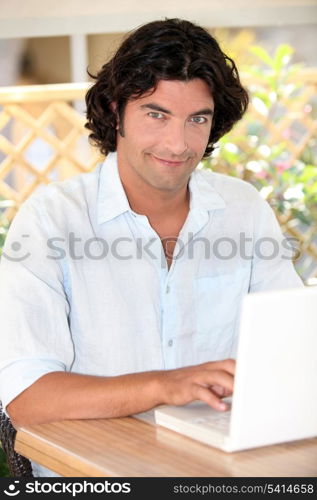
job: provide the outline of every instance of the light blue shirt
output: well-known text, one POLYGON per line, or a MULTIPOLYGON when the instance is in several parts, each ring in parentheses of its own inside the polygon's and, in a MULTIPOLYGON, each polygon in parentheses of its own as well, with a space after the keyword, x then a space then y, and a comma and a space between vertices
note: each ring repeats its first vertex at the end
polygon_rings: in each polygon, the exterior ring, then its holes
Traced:
POLYGON ((272 209, 253 186, 238 179, 198 168, 192 174, 189 182, 190 210, 175 248, 173 264, 168 270, 160 238, 150 225, 146 216, 134 213, 129 204, 118 173, 116 153, 112 153, 93 172, 78 175, 64 182, 55 182, 36 192, 22 205, 9 230, 0 267, 0 319, 1 323, 0 394, 4 407, 40 377, 52 371, 67 371, 100 376, 112 376, 127 373, 175 368, 235 356, 241 301, 245 294, 262 290, 302 286, 302 282, 293 267, 289 242, 284 239, 272 209))

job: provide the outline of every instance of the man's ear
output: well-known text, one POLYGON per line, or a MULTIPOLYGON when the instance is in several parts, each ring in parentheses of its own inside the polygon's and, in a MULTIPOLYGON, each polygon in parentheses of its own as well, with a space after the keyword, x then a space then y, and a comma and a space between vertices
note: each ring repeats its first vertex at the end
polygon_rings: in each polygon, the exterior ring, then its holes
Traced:
POLYGON ((110 103, 110 108, 112 112, 116 114, 117 121, 116 126, 116 130, 119 130, 119 116, 117 110, 117 103, 113 101, 113 102, 110 103))

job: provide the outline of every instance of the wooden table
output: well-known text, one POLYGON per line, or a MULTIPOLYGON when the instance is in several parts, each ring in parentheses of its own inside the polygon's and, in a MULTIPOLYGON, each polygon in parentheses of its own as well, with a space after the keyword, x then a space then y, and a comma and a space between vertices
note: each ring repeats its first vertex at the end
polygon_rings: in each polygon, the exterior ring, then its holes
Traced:
POLYGON ((170 430, 141 421, 131 417, 114 419, 78 420, 36 425, 18 429, 15 447, 17 452, 64 476, 89 477, 132 477, 136 476, 151 477, 228 477, 317 477, 317 438, 243 451, 229 454, 200 443, 170 430))

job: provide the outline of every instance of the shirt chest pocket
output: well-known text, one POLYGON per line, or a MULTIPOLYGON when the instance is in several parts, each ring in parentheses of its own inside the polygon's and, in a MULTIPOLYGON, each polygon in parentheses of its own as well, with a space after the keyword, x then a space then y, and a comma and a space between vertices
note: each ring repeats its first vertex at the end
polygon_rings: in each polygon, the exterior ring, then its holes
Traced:
POLYGON ((196 329, 196 344, 198 349, 205 351, 206 360, 213 360, 224 359, 231 356, 233 347, 235 345, 237 333, 239 314, 243 296, 248 293, 250 273, 249 268, 242 268, 231 273, 218 275, 200 277, 195 280, 194 286, 196 329))

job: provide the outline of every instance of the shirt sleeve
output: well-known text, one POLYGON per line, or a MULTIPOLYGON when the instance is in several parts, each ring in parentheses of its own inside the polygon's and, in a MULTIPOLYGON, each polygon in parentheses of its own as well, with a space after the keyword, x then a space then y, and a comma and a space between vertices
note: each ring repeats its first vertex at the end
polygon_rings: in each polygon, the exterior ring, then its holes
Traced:
POLYGON ((69 304, 64 288, 62 267, 59 261, 49 257, 47 246, 49 227, 44 215, 45 210, 40 202, 35 203, 31 198, 24 203, 11 224, 3 250, 0 267, 0 317, 1 339, 0 362, 0 398, 4 408, 17 396, 45 374, 50 372, 70 370, 74 356, 74 352, 68 320, 69 304))
POLYGON ((297 248, 296 242, 284 236, 274 212, 268 203, 260 197, 256 203, 254 223, 254 241, 252 267, 251 279, 249 292, 254 292, 278 289, 293 288, 304 286, 303 282, 297 273, 294 267, 293 260, 296 254, 297 248))

